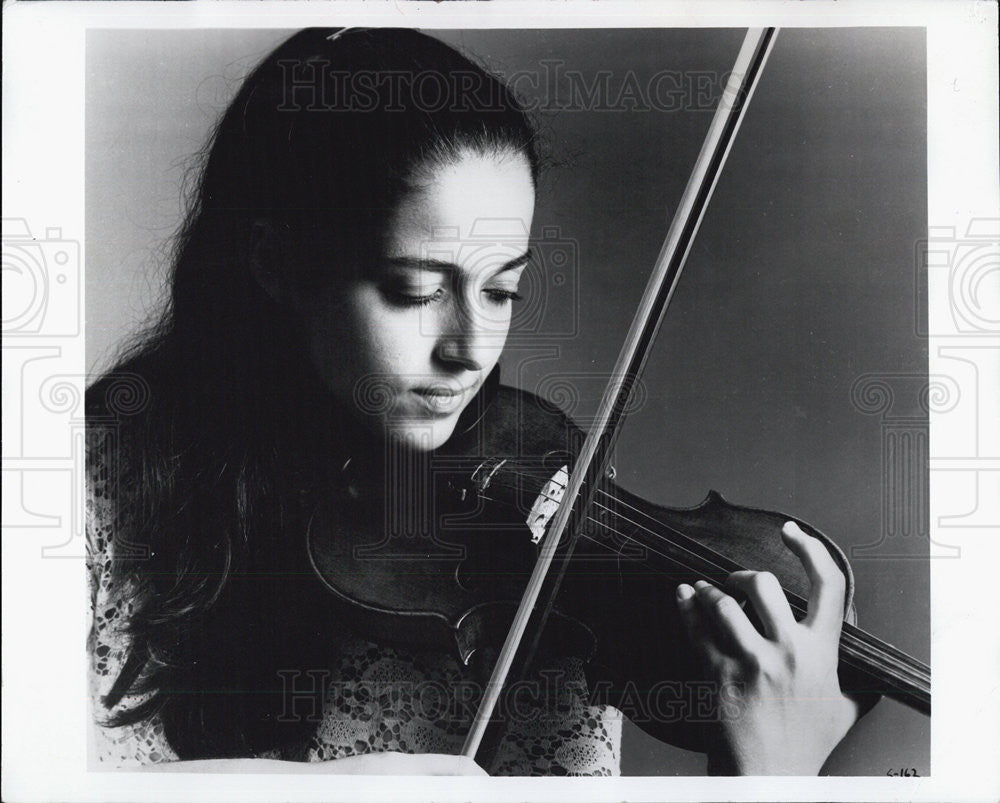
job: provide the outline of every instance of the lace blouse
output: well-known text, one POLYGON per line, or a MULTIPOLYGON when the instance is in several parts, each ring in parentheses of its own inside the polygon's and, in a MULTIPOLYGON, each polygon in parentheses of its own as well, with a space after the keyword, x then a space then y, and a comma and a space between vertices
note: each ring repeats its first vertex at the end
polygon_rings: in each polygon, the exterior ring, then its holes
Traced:
MULTIPOLYGON (((340 644, 339 657, 322 677, 322 709, 316 729, 294 756, 300 760, 323 761, 380 751, 459 753, 470 722, 457 697, 470 678, 469 670, 451 655, 405 651, 349 637, 340 644)), ((114 586, 111 568, 116 546, 107 467, 92 439, 88 438, 86 522, 92 622, 89 640, 91 704, 95 722, 98 761, 120 768, 177 760, 157 714, 135 725, 111 727, 100 724, 114 713, 143 703, 143 695, 127 695, 110 711, 101 700, 109 692, 127 656, 129 643, 124 627, 133 611, 135 588, 114 586)), ((565 660, 557 667, 561 681, 551 697, 555 701, 537 716, 517 718, 503 737, 493 775, 619 775, 621 715, 614 707, 589 705, 582 667, 578 661, 565 660)), ((288 758, 288 754, 271 751, 250 758, 288 758)), ((306 685, 312 681, 300 676, 295 682, 306 685)))

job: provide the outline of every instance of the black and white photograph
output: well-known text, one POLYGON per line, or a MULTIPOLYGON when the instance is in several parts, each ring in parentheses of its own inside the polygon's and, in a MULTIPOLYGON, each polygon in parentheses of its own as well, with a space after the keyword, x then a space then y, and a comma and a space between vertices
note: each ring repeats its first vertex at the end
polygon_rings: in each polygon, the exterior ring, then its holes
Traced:
POLYGON ((956 67, 949 24, 996 34, 994 4, 929 4, 912 17, 888 3, 869 17, 722 3, 700 17, 628 3, 618 20, 597 2, 519 20, 512 3, 414 3, 396 13, 351 3, 226 4, 158 3, 145 17, 114 3, 73 18, 67 4, 14 4, 16 30, 64 67, 32 88, 27 49, 5 36, 4 215, 4 574, 45 577, 4 597, 5 705, 19 697, 5 724, 5 799, 182 800, 223 793, 233 799, 993 799, 995 749, 999 647, 988 587, 1000 519, 996 490, 1000 279, 995 40, 978 35, 956 67), (20 745, 16 723, 55 682, 66 719, 36 718, 20 745), (59 627, 20 620, 43 585, 58 588, 59 627), (33 183, 30 161, 46 153, 73 168, 33 183), (57 96, 68 98, 45 130, 25 124, 57 96), (70 794, 51 770, 63 764, 81 779, 70 794))

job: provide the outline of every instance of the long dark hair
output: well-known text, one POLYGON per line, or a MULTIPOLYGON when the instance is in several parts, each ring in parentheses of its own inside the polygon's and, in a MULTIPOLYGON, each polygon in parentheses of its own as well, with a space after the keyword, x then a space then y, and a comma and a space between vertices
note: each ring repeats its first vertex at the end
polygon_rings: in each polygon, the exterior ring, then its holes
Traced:
POLYGON ((243 756, 296 744, 308 723, 284 721, 279 673, 323 666, 332 639, 317 581, 309 575, 303 556, 301 496, 321 483, 343 438, 340 415, 306 358, 292 313, 263 290, 250 268, 262 220, 275 235, 284 282, 318 290, 378 259, 388 216, 396 204, 418 185, 427 168, 453 160, 464 151, 524 154, 536 179, 539 163, 533 130, 522 106, 502 81, 440 41, 410 29, 308 30, 295 34, 269 55, 249 76, 217 125, 204 154, 202 176, 175 246, 168 303, 161 318, 121 354, 116 366, 87 390, 88 427, 100 430, 100 452, 116 507, 114 583, 136 589, 127 626, 131 652, 104 703, 111 712, 126 694, 147 694, 146 703, 114 712, 108 725, 135 724, 159 712, 170 744, 181 758, 243 756), (113 399, 122 385, 139 385, 143 403, 124 408, 113 399))

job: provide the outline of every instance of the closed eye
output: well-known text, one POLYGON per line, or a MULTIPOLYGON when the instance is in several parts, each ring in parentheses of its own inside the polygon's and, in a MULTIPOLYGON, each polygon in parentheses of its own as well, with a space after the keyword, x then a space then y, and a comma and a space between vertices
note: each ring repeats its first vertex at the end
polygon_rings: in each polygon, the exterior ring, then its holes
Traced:
POLYGON ((522 296, 515 291, 496 288, 489 288, 484 291, 491 303, 499 305, 505 304, 514 301, 518 301, 522 300, 522 296))
POLYGON ((421 307, 443 298, 445 292, 443 288, 437 288, 433 293, 416 295, 396 290, 388 290, 386 294, 389 300, 396 305, 404 307, 421 307))

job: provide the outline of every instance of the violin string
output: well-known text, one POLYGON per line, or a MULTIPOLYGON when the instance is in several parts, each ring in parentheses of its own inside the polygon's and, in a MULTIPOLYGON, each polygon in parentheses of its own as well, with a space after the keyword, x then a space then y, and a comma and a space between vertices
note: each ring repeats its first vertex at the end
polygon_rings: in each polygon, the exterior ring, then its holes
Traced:
MULTIPOLYGON (((620 536, 625 540, 635 544, 641 546, 641 543, 634 539, 629 538, 629 536, 590 516, 585 516, 586 520, 611 531, 620 536)), ((487 496, 480 494, 482 499, 519 510, 519 506, 510 501, 487 496)), ((690 571, 694 568, 685 566, 681 563, 681 568, 686 568, 690 571)), ((501 487, 513 488, 513 486, 506 485, 501 487)), ((598 544, 596 539, 588 538, 598 544)), ((494 484, 500 485, 498 482, 494 484)))
MULTIPOLYGON (((646 534, 661 541, 668 541, 674 546, 709 563, 721 573, 728 574, 735 569, 724 564, 733 563, 711 548, 700 544, 699 547, 705 551, 708 555, 699 555, 690 549, 676 543, 643 525, 597 502, 593 502, 598 506, 637 528, 646 534)), ((694 537, 678 529, 652 518, 632 506, 615 499, 601 489, 596 490, 615 501, 645 516, 660 526, 690 541, 695 541, 694 537)), ((555 497, 542 493, 547 500, 557 503, 561 502, 561 497, 555 497)), ((520 490, 519 486, 494 482, 504 487, 513 490, 520 490)), ((682 567, 697 572, 697 568, 688 564, 681 563, 682 567)), ((610 528, 603 522, 587 518, 600 526, 610 528)), ((513 472, 517 477, 530 476, 522 472, 513 472)), ((552 484, 562 488, 566 487, 552 479, 552 484)), ((628 539, 638 544, 642 544, 634 539, 628 539)))
MULTIPOLYGON (((844 624, 851 629, 842 631, 842 644, 852 651, 860 648, 857 642, 871 650, 883 653, 886 661, 910 665, 903 667, 922 680, 928 670, 924 665, 887 643, 858 628, 850 627, 849 623, 844 624)), ((698 544, 708 555, 701 555, 596 501, 595 505, 630 524, 649 536, 683 551, 715 569, 721 574, 729 574, 734 568, 716 562, 713 558, 721 560, 723 564, 733 563, 711 548, 698 544)), ((693 537, 676 528, 658 520, 629 504, 613 497, 598 487, 597 492, 679 536, 694 541, 693 537)), ((615 529, 609 525, 588 515, 584 519, 612 532, 640 548, 650 548, 648 544, 615 529)), ((654 549, 655 553, 678 564, 682 568, 700 575, 706 574, 702 570, 674 556, 654 549)), ((798 601, 798 595, 790 595, 789 603, 793 610, 805 615, 807 611, 804 601, 798 601)), ((562 499, 543 492, 538 495, 559 504, 562 499)), ((521 490, 519 486, 494 482, 494 484, 513 490, 521 490)), ((514 476, 537 478, 525 472, 513 471, 514 476)), ((565 485, 555 480, 549 480, 558 489, 564 489, 565 485)), ((588 540, 598 543, 597 539, 588 536, 588 540)), ((516 503, 506 503, 516 508, 516 503)), ((705 575, 704 579, 712 580, 705 575)))
MULTIPOLYGON (((882 669, 901 682, 908 685, 919 687, 926 687, 930 680, 926 676, 926 669, 905 654, 899 654, 899 656, 891 655, 882 656, 885 662, 893 661, 898 662, 901 666, 883 666, 882 669)), ((581 536, 594 543, 605 548, 614 553, 606 544, 582 531, 581 536)), ((849 642, 853 634, 849 631, 842 631, 842 638, 849 642)), ((863 664, 848 660, 852 665, 860 669, 868 668, 863 664)), ((864 658, 855 650, 851 650, 852 656, 859 659, 864 658)), ((652 550, 658 554, 671 560, 676 560, 674 557, 652 550)), ((618 533, 634 543, 640 543, 624 534, 618 533)), ((682 568, 690 568, 677 561, 682 568)), ((849 643, 845 647, 849 648, 856 646, 849 643)), ((895 653, 895 649, 886 644, 895 653)), ((844 627, 850 627, 846 622, 844 627)), ((661 571, 660 574, 669 574, 661 571)))
MULTIPOLYGON (((720 574, 727 575, 736 570, 734 566, 726 566, 725 563, 732 563, 716 551, 699 544, 699 545, 708 555, 699 555, 695 552, 675 542, 631 519, 595 501, 594 505, 605 510, 635 527, 652 538, 669 543, 674 547, 708 564, 720 574)), ((603 522, 587 516, 586 519, 605 529, 609 529, 629 541, 641 547, 645 546, 641 541, 621 533, 603 522)), ((680 567, 699 574, 706 574, 703 579, 710 580, 707 574, 696 567, 666 554, 658 552, 661 556, 676 560, 680 565, 680 567)), ((694 541, 692 536, 671 526, 646 516, 653 521, 677 535, 689 540, 694 541)), ((494 483, 513 490, 518 490, 517 486, 500 483, 494 483)), ((541 494, 547 499, 554 502, 560 502, 559 498, 541 494)), ((632 506, 618 500, 614 500, 637 512, 642 513, 632 506)), ((598 491, 610 497, 610 495, 598 488, 598 491)), ((795 606, 803 613, 801 606, 795 606)), ((559 485, 556 481, 552 483, 559 485)))
MULTIPOLYGON (((688 553, 701 557, 673 541, 672 541, 661 536, 631 519, 615 512, 598 502, 594 502, 595 505, 604 509, 631 524, 635 526, 640 530, 662 541, 669 542, 672 547, 679 548, 688 553)), ((864 634, 869 637, 866 640, 869 647, 881 650, 888 655, 890 652, 894 654, 893 660, 899 660, 900 653, 890 645, 867 634, 864 634)), ((803 615, 808 611, 804 600, 799 602, 795 594, 796 599, 790 599, 789 603, 793 610, 797 611, 803 615)), ((845 631, 844 634, 846 642, 858 641, 858 634, 851 631, 845 631)), ((662 522, 658 522, 662 526, 682 537, 690 537, 681 531, 662 522)), ((671 560, 675 560, 686 569, 698 571, 693 566, 673 556, 668 556, 671 560)), ((714 568, 718 569, 722 573, 729 574, 730 567, 714 564, 714 568)), ((614 500, 633 510, 637 509, 620 500, 614 500)), ((622 536, 636 543, 640 543, 626 534, 622 536)), ((709 553, 717 555, 712 549, 706 548, 709 553)), ((599 491, 610 497, 609 495, 599 489, 599 491)), ((648 545, 642 544, 642 546, 648 547, 648 545)), ((850 644, 852 647, 858 645, 850 644)), ((654 521, 652 517, 647 517, 654 521)), ((905 657, 909 660, 909 655, 905 657)), ((915 667, 913 671, 918 671, 915 667)), ((865 631, 859 631, 861 634, 865 631)))
MULTIPOLYGON (((698 547, 706 553, 700 555, 692 550, 669 539, 634 520, 627 517, 594 500, 593 504, 632 525, 644 533, 661 541, 669 542, 672 546, 709 564, 720 573, 728 574, 737 569, 735 564, 716 551, 699 543, 698 547)), ((610 495, 598 487, 597 491, 610 499, 675 534, 691 541, 697 541, 693 536, 654 518, 631 505, 610 495)), ((696 567, 678 560, 682 568, 701 573, 696 567)), ((612 529, 604 522, 596 521, 588 515, 587 519, 607 529, 612 529)), ((618 532, 618 534, 643 547, 642 542, 618 532)), ((549 501, 560 502, 561 498, 543 494, 549 501)), ((565 485, 551 479, 551 483, 560 488, 565 488, 565 485)), ((512 472, 519 477, 530 476, 523 472, 512 472)), ((506 488, 515 490, 519 487, 503 484, 506 488)), ((801 613, 805 613, 798 604, 801 613)))
MULTIPOLYGON (((848 623, 844 623, 841 642, 848 655, 863 659, 862 651, 881 653, 883 670, 891 673, 896 669, 895 678, 910 685, 929 689, 929 669, 923 664, 883 641, 848 623)), ((628 518, 596 502, 599 506, 651 536, 683 550, 711 565, 721 574, 729 573, 731 567, 721 566, 628 518)), ((635 544, 640 548, 650 548, 646 544, 590 516, 584 516, 586 520, 606 530, 610 530, 627 542, 635 544)), ((655 519, 642 511, 598 489, 598 491, 618 503, 685 538, 692 538, 681 531, 655 519)), ((679 567, 703 575, 701 570, 676 557, 652 550, 658 554, 677 563, 679 567)), ((790 595, 789 604, 795 611, 805 614, 803 604, 796 602, 797 595, 790 595)), ((699 544, 705 551, 726 561, 724 557, 709 548, 699 544)), ((492 483, 513 490, 521 488, 504 483, 492 483)), ((502 500, 492 500, 518 509, 516 504, 502 500)), ((562 500, 542 493, 545 498, 556 503, 562 500)), ((615 551, 588 535, 588 540, 615 551)), ((616 553, 620 561, 622 555, 620 550, 616 553)), ((528 476, 522 473, 514 472, 518 476, 528 476)), ((847 661, 857 666, 856 661, 847 661)), ((556 481, 552 481, 557 486, 561 485, 556 481)))
MULTIPOLYGON (((602 489, 598 488, 597 492, 602 494, 617 503, 647 518, 661 526, 683 537, 690 538, 692 537, 677 529, 655 519, 644 512, 627 503, 612 496, 602 489)), ((887 652, 891 651, 900 655, 905 655, 897 650, 889 644, 869 634, 862 630, 858 629, 858 633, 852 632, 848 634, 851 639, 860 640, 859 635, 864 634, 865 640, 870 646, 879 648, 887 652)), ((649 533, 655 537, 658 535, 647 528, 642 526, 628 518, 615 513, 599 503, 595 502, 596 504, 609 510, 613 515, 617 515, 622 518, 638 527, 643 531, 649 533)), ((790 600, 793 608, 805 613, 804 600, 800 603, 790 600)), ((715 555, 719 554, 710 548, 705 549, 715 555)), ((678 545, 672 542, 674 546, 678 545)), ((910 656, 905 657, 910 659, 910 656)), ((725 556, 718 556, 724 558, 725 556)))
MULTIPOLYGON (((882 679, 894 684, 904 693, 913 694, 915 689, 929 700, 930 687, 929 668, 892 646, 849 624, 843 623, 841 637, 842 657, 845 663, 862 671, 871 671, 871 665, 877 661, 877 668, 882 671, 882 679)), ((588 515, 585 520, 614 533, 626 542, 637 545, 641 549, 649 549, 660 556, 677 564, 679 568, 702 574, 699 570, 673 555, 663 553, 611 526, 588 515)), ((581 531, 583 537, 615 554, 619 567, 623 556, 621 550, 615 551, 608 544, 581 531)), ((624 517, 619 516, 640 529, 677 548, 679 545, 624 517)), ((520 510, 519 506, 510 501, 481 495, 483 499, 520 510)), ((803 613, 802 606, 789 599, 792 609, 803 613)), ((599 503, 595 503, 614 515, 614 511, 599 503)), ((717 567, 722 574, 727 572, 726 567, 717 567)), ((496 483, 502 487, 515 488, 513 486, 496 483)), ((653 569, 661 574, 670 575, 662 570, 653 569)), ((635 508, 622 502, 626 507, 635 508)))
MULTIPOLYGON (((605 548, 610 552, 616 552, 600 540, 584 532, 580 534, 589 541, 605 548)), ((654 552, 670 560, 677 562, 681 568, 691 569, 692 567, 686 565, 682 562, 678 560, 672 555, 668 555, 665 553, 658 552, 657 550, 651 550, 654 552)), ((643 547, 649 549, 649 546, 640 542, 617 530, 615 532, 633 543, 639 544, 643 547)), ((896 652, 895 648, 883 642, 882 644, 891 651, 896 652)), ((658 573, 669 577, 669 573, 661 570, 656 570, 658 573)), ((845 627, 850 627, 852 626, 845 622, 845 627)), ((594 520, 588 516, 588 520, 592 521, 594 520)), ((853 633, 849 633, 850 637, 855 635, 853 633)), ((916 671, 916 667, 914 667, 914 671, 916 671)), ((793 605, 793 608, 798 607, 793 605)), ((859 631, 863 633, 865 631, 859 631)), ((873 644, 872 646, 877 646, 873 644)), ((904 657, 909 658, 909 656, 904 657)))
MULTIPOLYGON (((694 537, 652 517, 635 507, 613 497, 601 488, 597 488, 596 491, 605 495, 614 501, 647 518, 659 526, 664 527, 674 533, 690 540, 695 541, 694 537)), ((652 536, 664 540, 663 536, 636 522, 626 518, 627 521, 652 536)), ((561 502, 561 496, 552 496, 543 490, 539 495, 550 501, 557 503, 561 502)), ((724 556, 709 547, 698 545, 720 560, 724 561, 728 560, 724 556)), ((565 490, 566 484, 553 479, 548 482, 553 485, 559 490, 565 490)), ((503 487, 513 490, 520 490, 519 486, 493 482, 492 484, 499 484, 503 487)), ((511 472, 517 477, 529 477, 536 479, 525 472, 511 472)), ((587 484, 585 480, 582 484, 585 488, 587 484)))
MULTIPOLYGON (((637 528, 658 541, 667 542, 673 547, 701 560, 721 575, 727 575, 734 571, 733 567, 721 565, 710 558, 702 556, 640 524, 614 511, 598 502, 592 503, 605 510, 637 528)), ((611 527, 606 522, 600 521, 588 515, 585 519, 605 529, 610 530, 625 540, 642 548, 650 548, 646 544, 611 527)), ((682 568, 700 575, 702 579, 711 580, 707 573, 702 569, 685 562, 681 559, 656 550, 652 550, 662 557, 675 561, 682 568)), ((694 541, 692 537, 673 527, 657 522, 676 534, 694 541)), ((726 559, 710 548, 703 547, 711 555, 725 561, 726 559)), ((792 607, 804 615, 805 611, 801 606, 790 600, 792 607)), ((494 483, 515 491, 518 487, 500 483, 494 483)), ((552 497, 546 496, 550 501, 559 502, 552 497)), ((518 507, 512 503, 507 503, 511 506, 518 507)), ((597 543, 596 539, 589 538, 597 543)))

